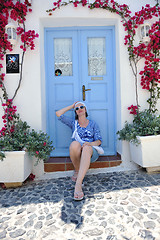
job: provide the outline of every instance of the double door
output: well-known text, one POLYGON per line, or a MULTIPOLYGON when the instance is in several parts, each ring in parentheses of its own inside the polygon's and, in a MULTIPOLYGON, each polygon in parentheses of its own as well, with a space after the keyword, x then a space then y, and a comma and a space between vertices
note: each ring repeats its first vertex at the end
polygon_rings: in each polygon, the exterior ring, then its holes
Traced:
MULTIPOLYGON (((59 109, 72 104, 76 101, 84 101, 87 107, 88 118, 96 121, 100 128, 103 141, 102 145, 105 151, 105 155, 115 155, 115 114, 116 110, 115 105, 115 69, 114 46, 114 27, 79 27, 75 28, 59 28, 55 29, 51 28, 45 29, 45 55, 46 87, 47 130, 55 148, 51 156, 68 156, 70 152, 68 148, 71 142, 71 130, 57 119, 55 112, 59 109)), ((74 111, 70 110, 65 114, 74 119, 74 111)))

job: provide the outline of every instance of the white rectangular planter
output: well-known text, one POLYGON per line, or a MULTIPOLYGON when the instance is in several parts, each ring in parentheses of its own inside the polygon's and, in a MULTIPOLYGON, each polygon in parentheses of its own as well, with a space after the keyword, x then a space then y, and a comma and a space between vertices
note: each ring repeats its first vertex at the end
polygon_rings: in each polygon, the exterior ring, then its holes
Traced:
POLYGON ((156 135, 158 136, 150 136, 138 137, 139 141, 140 139, 140 143, 138 146, 132 143, 130 143, 130 148, 132 161, 145 168, 152 167, 159 167, 160 165, 160 135, 156 135))
POLYGON ((32 173, 36 176, 34 177, 38 178, 44 175, 44 161, 42 160, 37 164, 36 165, 37 159, 34 157, 32 157, 32 173))
POLYGON ((32 170, 32 161, 27 152, 23 151, 15 151, 11 152, 5 152, 6 159, 5 157, 3 161, 0 160, 0 182, 4 183, 23 182, 30 174, 32 170))

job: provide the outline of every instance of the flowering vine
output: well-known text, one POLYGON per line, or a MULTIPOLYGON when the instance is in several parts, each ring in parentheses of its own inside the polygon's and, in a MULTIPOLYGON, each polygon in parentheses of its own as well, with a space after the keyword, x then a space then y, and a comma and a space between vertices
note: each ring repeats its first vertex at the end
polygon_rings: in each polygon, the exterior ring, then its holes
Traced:
MULTIPOLYGON (((160 61, 160 18, 159 20, 160 12, 159 1, 157 0, 155 6, 152 7, 148 4, 133 15, 132 14, 129 8, 126 4, 120 4, 113 0, 104 0, 106 1, 97 0, 90 4, 85 0, 62 2, 62 0, 58 0, 53 3, 53 8, 46 11, 51 16, 55 10, 72 3, 75 8, 82 4, 83 7, 88 6, 89 9, 101 8, 111 12, 117 14, 121 17, 124 28, 126 32, 124 43, 127 47, 129 56, 129 61, 135 78, 136 96, 136 106, 131 105, 129 108, 131 114, 137 114, 139 110, 138 91, 138 77, 140 74, 141 80, 140 80, 142 88, 149 91, 150 95, 148 102, 150 111, 154 113, 156 110, 156 105, 157 101, 160 96, 160 89, 159 85, 160 79, 160 71, 159 67, 160 61), (154 16, 157 20, 151 27, 149 32, 150 40, 149 44, 140 42, 137 47, 135 44, 135 40, 136 30, 140 24, 142 24, 147 20, 152 19, 154 16), (144 69, 138 72, 138 63, 140 59, 144 59, 144 69)), ((25 22, 27 14, 32 11, 31 6, 28 0, 23 1, 23 3, 19 0, 16 1, 12 0, 0 0, 0 72, 0 88, 3 94, 0 98, 4 112, 2 118, 4 125, 0 132, 0 136, 5 134, 14 132, 14 127, 17 116, 16 114, 17 110, 13 103, 21 84, 22 78, 22 73, 24 58, 27 49, 34 50, 35 46, 34 40, 38 37, 34 30, 26 31, 25 22), (3 64, 4 56, 7 51, 12 51, 12 46, 8 40, 8 36, 5 32, 5 27, 8 23, 9 19, 18 23, 17 34, 20 37, 21 41, 20 49, 22 50, 22 59, 20 65, 20 76, 17 88, 13 96, 9 98, 5 84, 5 74, 3 71, 3 64)))
POLYGON ((99 0, 95 0, 95 2, 89 4, 86 0, 75 1, 71 0, 67 2, 62 2, 62 0, 57 0, 59 1, 54 1, 52 9, 47 10, 48 14, 52 15, 55 10, 72 3, 74 7, 78 7, 78 5, 82 5, 83 7, 87 5, 89 9, 101 8, 107 10, 120 16, 126 33, 124 40, 124 43, 127 47, 129 58, 130 65, 134 76, 135 81, 136 97, 136 106, 131 105, 129 108, 131 114, 138 114, 139 112, 138 87, 138 77, 140 74, 141 80, 140 80, 142 88, 149 91, 150 95, 149 99, 147 101, 149 105, 149 109, 151 113, 157 112, 156 105, 157 101, 160 96, 160 89, 159 85, 160 81, 160 71, 159 67, 160 59, 160 19, 155 22, 151 27, 150 32, 149 30, 150 42, 146 43, 139 42, 139 46, 135 46, 135 41, 136 29, 147 20, 154 18, 152 17, 158 18, 160 15, 160 10, 159 1, 157 0, 155 6, 152 7, 148 4, 140 10, 133 15, 132 14, 129 8, 126 4, 120 4, 113 0, 107 0, 103 1, 99 0), (140 59, 144 59, 144 69, 138 72, 138 63, 140 59))
POLYGON ((0 88, 3 94, 0 98, 4 112, 2 118, 4 125, 0 131, 0 136, 5 136, 5 134, 12 134, 14 131, 15 124, 18 118, 17 111, 17 107, 13 105, 13 101, 15 98, 20 87, 22 79, 23 66, 25 53, 27 49, 34 50, 35 46, 34 40, 38 37, 34 30, 30 30, 26 31, 25 22, 28 12, 32 12, 31 5, 28 0, 23 1, 23 3, 19 0, 15 2, 14 0, 0 0, 0 56, 0 88), (14 97, 9 97, 7 91, 5 84, 5 73, 3 73, 3 65, 4 57, 7 51, 12 51, 13 46, 11 44, 8 40, 8 36, 5 31, 5 26, 9 23, 9 19, 18 23, 17 34, 20 37, 21 41, 20 49, 22 50, 22 59, 20 65, 20 75, 18 85, 13 96, 14 97))

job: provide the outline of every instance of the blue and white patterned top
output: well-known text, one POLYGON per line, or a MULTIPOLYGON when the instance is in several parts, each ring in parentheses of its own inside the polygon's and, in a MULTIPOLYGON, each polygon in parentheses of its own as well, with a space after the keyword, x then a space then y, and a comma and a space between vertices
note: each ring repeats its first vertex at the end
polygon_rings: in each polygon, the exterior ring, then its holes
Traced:
MULTIPOLYGON (((92 142, 98 140, 102 141, 102 139, 99 127, 95 121, 89 120, 89 122, 86 128, 82 127, 81 128, 78 122, 77 123, 77 131, 79 136, 83 141, 88 142, 92 142)), ((72 133, 74 132, 75 128, 75 120, 73 120, 70 118, 64 115, 62 115, 57 119, 59 120, 63 123, 65 124, 72 129, 72 133)))

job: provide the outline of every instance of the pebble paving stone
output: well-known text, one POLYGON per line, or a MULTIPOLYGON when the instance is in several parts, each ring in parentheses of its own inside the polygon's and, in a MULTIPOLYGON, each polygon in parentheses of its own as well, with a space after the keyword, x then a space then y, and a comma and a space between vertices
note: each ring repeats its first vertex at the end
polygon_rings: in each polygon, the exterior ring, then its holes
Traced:
POLYGON ((85 177, 83 190, 86 198, 78 202, 73 200, 74 184, 69 177, 39 181, 26 182, 22 187, 16 188, 4 189, 0 188, 0 239, 7 240, 83 240, 160 240, 160 173, 153 174, 149 174, 144 170, 137 171, 104 173, 93 175, 88 175, 85 177))

